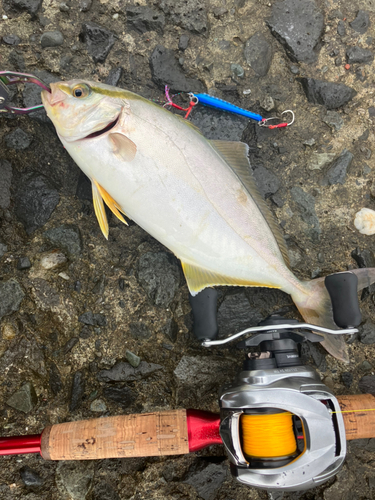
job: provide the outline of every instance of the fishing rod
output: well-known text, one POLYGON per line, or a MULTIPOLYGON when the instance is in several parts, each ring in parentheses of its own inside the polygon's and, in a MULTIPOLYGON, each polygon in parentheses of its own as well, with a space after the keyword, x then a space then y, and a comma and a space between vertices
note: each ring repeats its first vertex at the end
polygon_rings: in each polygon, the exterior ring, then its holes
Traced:
POLYGON ((342 330, 332 330, 272 315, 255 327, 249 328, 228 338, 217 340, 216 307, 217 292, 210 288, 191 298, 194 317, 194 332, 204 347, 223 345, 250 333, 255 334, 241 341, 236 347, 247 350, 243 367, 234 382, 226 384, 220 391, 219 400, 220 413, 180 409, 161 412, 118 416, 56 424, 48 427, 39 435, 4 437, 0 439, 0 455, 39 453, 45 460, 81 460, 179 455, 197 451, 210 445, 222 444, 229 459, 232 473, 240 483, 263 489, 291 491, 304 490, 320 485, 335 475, 345 461, 347 440, 375 437, 375 397, 371 394, 336 396, 322 382, 315 368, 303 364, 299 353, 302 342, 322 342, 322 332, 337 335, 355 333, 361 320, 357 291, 357 276, 349 271, 328 276, 324 282, 331 299, 335 321, 342 330))

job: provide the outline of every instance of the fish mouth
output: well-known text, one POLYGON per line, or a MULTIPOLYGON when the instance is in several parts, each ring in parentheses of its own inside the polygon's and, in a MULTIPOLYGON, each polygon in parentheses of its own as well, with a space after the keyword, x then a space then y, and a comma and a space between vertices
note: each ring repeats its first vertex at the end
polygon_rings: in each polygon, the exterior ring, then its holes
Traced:
POLYGON ((119 116, 117 116, 115 120, 112 122, 111 122, 102 129, 92 133, 82 139, 89 139, 98 137, 105 134, 116 126, 119 120, 119 116))

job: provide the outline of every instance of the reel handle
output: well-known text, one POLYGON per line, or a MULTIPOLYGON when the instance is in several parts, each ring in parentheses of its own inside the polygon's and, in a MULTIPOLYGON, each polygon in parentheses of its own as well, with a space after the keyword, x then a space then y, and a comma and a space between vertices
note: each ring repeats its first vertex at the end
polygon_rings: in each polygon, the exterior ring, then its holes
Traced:
POLYGON ((332 304, 334 321, 338 327, 342 328, 355 327, 359 325, 362 319, 357 292, 358 279, 356 275, 349 271, 329 275, 325 279, 325 285, 330 296, 332 304))
POLYGON ((208 340, 212 340, 216 339, 218 334, 217 317, 217 301, 218 293, 216 289, 210 288, 206 288, 193 297, 190 293, 189 299, 193 314, 194 322, 193 330, 196 337, 199 341, 208 340))

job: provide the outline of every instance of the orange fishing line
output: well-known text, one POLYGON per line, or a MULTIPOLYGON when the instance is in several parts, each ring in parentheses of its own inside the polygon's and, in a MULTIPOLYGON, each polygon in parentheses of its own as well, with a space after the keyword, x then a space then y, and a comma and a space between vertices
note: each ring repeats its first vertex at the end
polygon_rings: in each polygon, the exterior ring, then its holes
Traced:
POLYGON ((282 413, 254 415, 242 415, 241 419, 243 452, 247 455, 256 458, 278 458, 293 455, 297 449, 297 444, 293 429, 292 413, 287 412, 282 413))

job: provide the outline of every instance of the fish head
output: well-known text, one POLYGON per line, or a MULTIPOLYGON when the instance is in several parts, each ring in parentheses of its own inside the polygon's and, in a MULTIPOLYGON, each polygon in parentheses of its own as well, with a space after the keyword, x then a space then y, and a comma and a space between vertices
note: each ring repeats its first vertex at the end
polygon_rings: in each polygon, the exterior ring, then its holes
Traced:
POLYGON ((67 142, 71 142, 95 136, 104 133, 116 125, 123 108, 128 106, 126 99, 126 91, 100 83, 81 80, 73 80, 65 82, 58 82, 50 84, 51 92, 42 91, 42 101, 48 116, 53 123, 60 138, 67 142))

